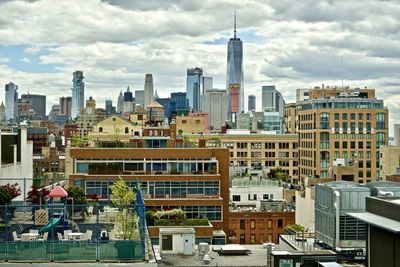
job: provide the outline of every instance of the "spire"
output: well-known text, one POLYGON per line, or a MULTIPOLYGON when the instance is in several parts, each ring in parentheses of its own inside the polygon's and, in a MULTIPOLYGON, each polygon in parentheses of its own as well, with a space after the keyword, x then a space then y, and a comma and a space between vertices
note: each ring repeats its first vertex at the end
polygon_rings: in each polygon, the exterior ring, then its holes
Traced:
POLYGON ((130 88, 128 84, 127 91, 128 92, 130 92, 130 88))
POLYGON ((236 11, 234 11, 234 39, 236 39, 236 11))
POLYGON ((154 97, 153 97, 155 101, 159 99, 158 93, 157 92, 157 88, 155 91, 154 97))

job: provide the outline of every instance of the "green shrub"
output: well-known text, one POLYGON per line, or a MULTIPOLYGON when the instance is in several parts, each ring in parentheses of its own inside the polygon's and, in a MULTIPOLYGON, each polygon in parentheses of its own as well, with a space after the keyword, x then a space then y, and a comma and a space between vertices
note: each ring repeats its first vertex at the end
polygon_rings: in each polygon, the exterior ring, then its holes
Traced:
POLYGON ((170 221, 167 219, 156 219, 155 222, 155 226, 170 226, 170 221))
POLYGON ((208 226, 209 224, 209 222, 207 218, 195 218, 193 219, 189 219, 185 221, 185 225, 192 226, 208 226))

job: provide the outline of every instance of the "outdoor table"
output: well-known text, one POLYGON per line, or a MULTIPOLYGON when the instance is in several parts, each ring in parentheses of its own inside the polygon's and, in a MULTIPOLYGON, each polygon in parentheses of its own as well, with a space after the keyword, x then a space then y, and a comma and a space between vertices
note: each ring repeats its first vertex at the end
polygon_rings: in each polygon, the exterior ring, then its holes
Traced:
POLYGON ((39 234, 37 233, 25 233, 21 234, 21 237, 28 237, 30 241, 31 240, 37 240, 39 238, 39 234))
POLYGON ((68 233, 67 235, 69 240, 78 240, 82 237, 84 233, 80 233, 77 232, 73 233, 68 233))

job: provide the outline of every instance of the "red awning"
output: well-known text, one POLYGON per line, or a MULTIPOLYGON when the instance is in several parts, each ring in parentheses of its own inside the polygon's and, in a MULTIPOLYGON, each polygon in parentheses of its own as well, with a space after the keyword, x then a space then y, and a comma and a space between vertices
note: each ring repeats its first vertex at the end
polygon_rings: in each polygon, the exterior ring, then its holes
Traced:
POLYGON ((68 194, 64 188, 60 186, 56 186, 50 193, 48 196, 48 197, 52 198, 56 197, 63 198, 68 196, 68 194))

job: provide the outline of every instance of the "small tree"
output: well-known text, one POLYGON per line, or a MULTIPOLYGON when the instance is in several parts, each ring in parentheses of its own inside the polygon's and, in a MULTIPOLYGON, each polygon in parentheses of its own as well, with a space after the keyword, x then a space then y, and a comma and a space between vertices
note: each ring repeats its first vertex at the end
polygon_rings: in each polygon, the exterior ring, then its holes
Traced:
POLYGON ((119 176, 119 181, 115 182, 112 186, 110 186, 112 193, 112 203, 119 205, 118 221, 119 227, 121 231, 121 235, 124 240, 132 239, 135 235, 137 227, 135 222, 134 213, 130 212, 130 207, 135 201, 136 195, 130 187, 126 185, 125 181, 119 176))
POLYGON ((28 192, 26 201, 31 203, 32 204, 37 204, 35 205, 43 204, 41 205, 46 204, 46 196, 51 192, 45 188, 40 188, 34 185, 33 184, 31 191, 28 192))
MULTIPOLYGON (((87 204, 87 199, 83 190, 83 189, 77 186, 72 186, 67 189, 68 195, 69 198, 73 198, 74 202, 74 204, 87 204)), ((68 204, 70 204, 73 202, 68 200, 68 204)))
MULTIPOLYGON (((12 199, 10 193, 2 186, 0 186, 0 205, 5 205, 10 204, 12 199)), ((2 215, 1 213, 0 216, 2 215)))
POLYGON ((21 194, 21 190, 19 186, 18 187, 18 183, 13 184, 9 184, 8 182, 8 184, 1 186, 8 192, 9 192, 11 199, 13 199, 20 195, 21 194))

